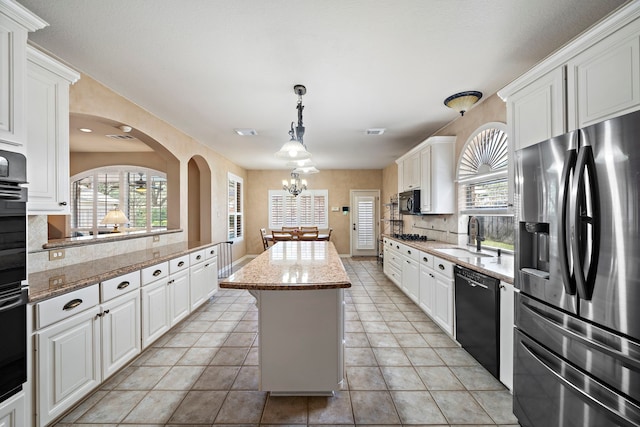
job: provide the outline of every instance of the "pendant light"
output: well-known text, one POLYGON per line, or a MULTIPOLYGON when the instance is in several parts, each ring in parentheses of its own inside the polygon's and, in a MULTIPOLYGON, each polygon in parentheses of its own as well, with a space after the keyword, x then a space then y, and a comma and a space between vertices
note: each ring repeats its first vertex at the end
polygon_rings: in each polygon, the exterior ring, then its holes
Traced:
POLYGON ((307 150, 303 140, 305 129, 303 125, 303 114, 302 114, 304 107, 302 104, 302 96, 306 94, 306 87, 302 85, 294 85, 294 92, 298 95, 298 99, 296 108, 298 111, 298 123, 294 130, 294 122, 291 123, 291 127, 289 131, 290 140, 283 145, 279 151, 275 153, 276 158, 287 160, 301 160, 310 158, 311 154, 307 150))

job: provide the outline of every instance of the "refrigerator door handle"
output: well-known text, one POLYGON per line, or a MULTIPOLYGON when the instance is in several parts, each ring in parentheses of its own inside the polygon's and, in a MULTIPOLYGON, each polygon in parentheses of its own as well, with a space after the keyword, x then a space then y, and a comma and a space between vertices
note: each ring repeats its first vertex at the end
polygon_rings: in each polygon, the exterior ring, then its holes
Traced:
POLYGON ((559 254, 559 259, 565 292, 570 295, 575 295, 576 291, 576 286, 575 279, 571 271, 569 248, 567 238, 567 226, 569 219, 568 211, 571 177, 572 170, 575 168, 576 160, 576 150, 572 149, 567 152, 562 172, 559 199, 561 210, 561 214, 559 226, 559 244, 558 248, 559 254))
POLYGON ((572 254, 573 260, 575 281, 580 299, 591 300, 593 294, 599 255, 600 237, 600 221, 598 186, 592 147, 588 146, 582 146, 578 154, 571 195, 572 200, 571 225, 572 254), (590 245, 587 249, 588 238, 582 230, 591 224, 591 239, 590 245), (585 277, 584 254, 589 248, 589 262, 586 276, 585 277), (591 207, 591 217, 587 214, 588 203, 591 207), (586 202, 588 195, 590 203, 586 202))

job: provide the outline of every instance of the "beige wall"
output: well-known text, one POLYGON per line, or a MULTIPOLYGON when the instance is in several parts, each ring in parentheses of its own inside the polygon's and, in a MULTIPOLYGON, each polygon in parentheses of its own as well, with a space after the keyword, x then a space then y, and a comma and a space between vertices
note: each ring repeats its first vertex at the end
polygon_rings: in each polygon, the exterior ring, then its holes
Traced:
MULTIPOLYGON (((473 136, 475 130, 489 122, 499 122, 506 123, 506 105, 495 93, 467 112, 433 134, 425 137, 434 136, 456 136, 455 167, 456 172, 460 154, 469 137, 473 136)), ((466 223, 456 215, 438 215, 404 216, 404 233, 427 235, 431 238, 457 244, 462 242, 466 235, 466 223)), ((383 176, 390 176, 383 180, 383 194, 397 194, 397 166, 395 162, 383 169, 383 176), (390 178, 395 173, 395 182, 390 178)), ((417 141, 416 146, 423 140, 417 141)))
MULTIPOLYGON (((306 177, 309 189, 329 189, 329 225, 333 230, 331 239, 339 254, 350 254, 350 216, 341 214, 342 206, 350 206, 350 190, 380 190, 382 186, 382 170, 322 170, 317 174, 313 174, 306 177), (340 212, 331 212, 331 207, 340 207, 340 212)), ((289 178, 289 171, 283 170, 248 170, 247 174, 248 178, 245 182, 245 217, 247 248, 247 254, 260 254, 263 250, 259 230, 263 228, 268 228, 268 190, 281 189, 282 180, 289 178)))
MULTIPOLYGON (((141 132, 157 143, 155 158, 153 153, 143 154, 150 157, 146 161, 151 168, 166 162, 166 168, 157 168, 166 171, 171 180, 169 188, 169 214, 170 228, 181 228, 185 232, 170 236, 172 241, 177 237, 187 241, 188 231, 188 161, 195 156, 202 156, 211 171, 211 202, 200 208, 210 211, 213 224, 208 231, 211 235, 210 242, 227 241, 226 209, 227 173, 231 172, 246 180, 247 172, 208 147, 165 122, 86 75, 82 75, 81 79, 70 90, 70 113, 83 114, 105 118, 132 126, 136 131, 141 132)), ((95 155, 75 155, 70 157, 72 173, 106 164, 122 164, 131 154, 123 155, 105 153, 101 155, 110 160, 106 162, 99 161, 95 155)), ((30 251, 39 252, 47 238, 47 221, 33 216, 29 220, 30 251)), ((30 263, 35 269, 30 268, 30 272, 57 267, 61 265, 49 266, 45 253, 31 255, 30 263)), ((133 239, 130 243, 122 242, 118 246, 120 253, 138 249, 140 239, 133 239)), ((247 254, 244 240, 233 245, 233 258, 237 259, 247 254)), ((91 248, 68 248, 67 258, 70 252, 92 252, 91 248)))

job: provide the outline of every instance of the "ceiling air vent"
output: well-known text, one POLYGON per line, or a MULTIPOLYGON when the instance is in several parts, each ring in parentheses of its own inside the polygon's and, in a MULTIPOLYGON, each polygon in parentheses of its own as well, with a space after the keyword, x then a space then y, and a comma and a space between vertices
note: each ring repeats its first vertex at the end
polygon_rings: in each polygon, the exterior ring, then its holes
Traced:
POLYGON ((365 134, 368 135, 382 135, 385 131, 387 129, 383 128, 368 128, 370 129, 366 129, 365 134))
POLYGON ((254 136, 258 135, 257 131, 255 129, 247 128, 237 128, 233 131, 237 134, 241 136, 254 136))
POLYGON ((110 134, 112 135, 105 135, 106 137, 118 140, 135 140, 136 138, 130 135, 114 134, 110 134))

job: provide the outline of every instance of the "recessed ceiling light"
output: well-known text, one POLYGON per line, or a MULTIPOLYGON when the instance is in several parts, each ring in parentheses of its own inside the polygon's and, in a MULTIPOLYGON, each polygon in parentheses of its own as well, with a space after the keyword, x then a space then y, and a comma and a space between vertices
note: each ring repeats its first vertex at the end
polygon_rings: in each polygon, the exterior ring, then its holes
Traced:
POLYGON ((366 129, 365 134, 368 135, 382 135, 385 131, 387 129, 383 128, 368 128, 370 129, 366 129))
POLYGON ((86 133, 90 133, 93 132, 92 129, 86 128, 79 128, 79 131, 86 133))
POLYGON ((242 136, 253 136, 258 135, 257 131, 255 129, 247 128, 237 128, 233 130, 239 135, 242 136))

